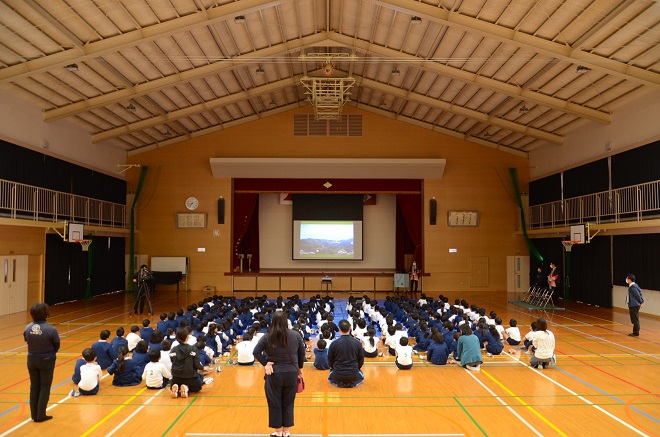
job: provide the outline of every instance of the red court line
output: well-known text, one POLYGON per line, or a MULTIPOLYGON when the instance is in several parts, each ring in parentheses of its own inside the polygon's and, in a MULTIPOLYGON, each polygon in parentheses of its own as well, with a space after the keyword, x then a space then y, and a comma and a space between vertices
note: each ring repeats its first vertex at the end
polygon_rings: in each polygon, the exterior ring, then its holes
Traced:
POLYGON ((587 366, 599 371, 613 378, 630 385, 640 390, 650 394, 654 393, 631 382, 619 377, 600 368, 587 363, 574 357, 575 356, 565 354, 561 351, 555 348, 555 351, 576 361, 587 366))
MULTIPOLYGON (((6 390, 16 386, 25 382, 29 381, 29 375, 28 377, 13 384, 0 389, 0 392, 4 392, 6 390)), ((77 360, 77 357, 72 359, 68 360, 56 365, 55 368, 57 368, 71 362, 72 361, 77 360)))

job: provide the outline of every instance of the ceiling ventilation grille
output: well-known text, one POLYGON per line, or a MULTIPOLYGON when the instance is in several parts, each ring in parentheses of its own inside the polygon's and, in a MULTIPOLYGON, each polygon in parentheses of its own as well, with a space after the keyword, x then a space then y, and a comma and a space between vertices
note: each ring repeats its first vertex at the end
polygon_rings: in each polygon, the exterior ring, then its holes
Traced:
POLYGON ((315 114, 294 114, 294 136, 362 136, 362 115, 342 115, 340 119, 336 120, 316 120, 315 114))

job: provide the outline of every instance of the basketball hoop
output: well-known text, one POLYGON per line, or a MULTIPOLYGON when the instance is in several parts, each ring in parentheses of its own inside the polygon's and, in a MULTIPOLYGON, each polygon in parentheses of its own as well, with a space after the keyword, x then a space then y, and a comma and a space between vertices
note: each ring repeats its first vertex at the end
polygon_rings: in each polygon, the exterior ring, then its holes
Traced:
POLYGON ((571 240, 565 240, 567 241, 562 241, 562 243, 566 252, 571 252, 573 244, 580 244, 580 242, 579 241, 571 240))
POLYGON ((76 240, 73 242, 81 244, 82 248, 82 251, 87 252, 89 249, 90 244, 91 246, 92 240, 90 239, 84 239, 80 240, 76 240))

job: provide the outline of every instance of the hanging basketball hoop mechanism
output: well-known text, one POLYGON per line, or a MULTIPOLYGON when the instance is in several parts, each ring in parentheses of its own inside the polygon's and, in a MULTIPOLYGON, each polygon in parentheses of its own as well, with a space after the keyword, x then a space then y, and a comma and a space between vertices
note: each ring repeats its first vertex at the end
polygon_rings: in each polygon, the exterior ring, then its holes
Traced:
POLYGON ((562 241, 565 251, 570 253, 574 244, 580 244, 580 242, 575 240, 564 240, 566 241, 562 241))
POLYGON ((81 244, 82 250, 83 252, 87 252, 89 249, 90 244, 91 246, 92 240, 90 239, 83 239, 79 240, 76 240, 73 242, 81 244))

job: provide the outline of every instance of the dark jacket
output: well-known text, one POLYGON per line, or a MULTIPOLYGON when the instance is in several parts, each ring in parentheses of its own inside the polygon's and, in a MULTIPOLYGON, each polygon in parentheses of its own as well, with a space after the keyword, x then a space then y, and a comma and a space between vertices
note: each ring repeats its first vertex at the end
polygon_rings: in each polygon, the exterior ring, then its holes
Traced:
POLYGON ((142 381, 142 372, 138 373, 138 367, 132 359, 125 359, 123 372, 118 370, 118 362, 116 359, 113 363, 107 370, 109 374, 114 375, 112 384, 115 386, 134 386, 139 385, 142 381))
POLYGON ((198 373, 197 370, 203 370, 204 366, 200 362, 199 352, 196 347, 184 343, 180 343, 171 350, 169 355, 172 362, 172 376, 183 379, 196 377, 198 373))
POLYGON ((637 307, 641 306, 644 302, 641 289, 636 283, 632 282, 629 286, 628 291, 628 307, 637 307))

